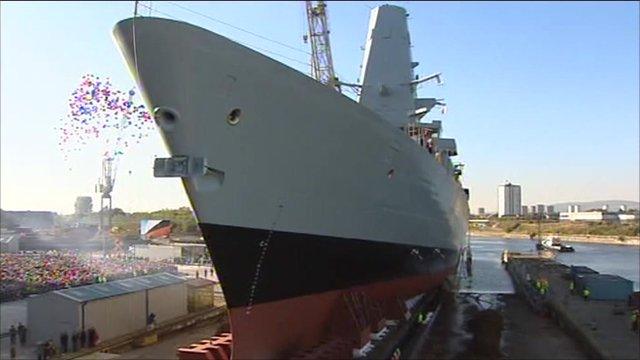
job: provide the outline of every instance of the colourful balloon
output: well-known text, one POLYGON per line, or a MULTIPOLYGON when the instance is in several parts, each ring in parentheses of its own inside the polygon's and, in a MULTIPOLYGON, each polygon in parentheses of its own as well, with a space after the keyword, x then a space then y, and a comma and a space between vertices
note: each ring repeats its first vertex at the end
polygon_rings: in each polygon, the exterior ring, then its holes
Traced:
POLYGON ((105 156, 121 156, 125 153, 119 148, 130 146, 127 142, 121 143, 126 138, 136 138, 148 137, 148 133, 155 130, 150 115, 143 104, 137 104, 134 97, 136 93, 135 88, 125 92, 114 88, 108 78, 102 80, 93 74, 86 74, 81 77, 80 85, 73 90, 68 100, 69 111, 64 119, 60 119, 61 125, 54 128, 59 134, 59 145, 66 158, 69 152, 82 150, 84 146, 89 144, 89 139, 93 139, 90 143, 98 143, 106 148, 105 156))

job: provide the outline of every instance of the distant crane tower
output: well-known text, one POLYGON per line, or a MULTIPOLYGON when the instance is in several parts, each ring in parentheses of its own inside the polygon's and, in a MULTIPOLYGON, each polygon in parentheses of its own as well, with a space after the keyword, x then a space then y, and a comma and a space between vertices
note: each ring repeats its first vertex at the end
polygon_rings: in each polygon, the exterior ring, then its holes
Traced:
POLYGON ((112 199, 111 195, 115 182, 115 176, 113 170, 113 157, 105 157, 102 161, 102 175, 97 184, 96 190, 100 195, 100 210, 99 217, 100 219, 99 232, 98 232, 102 239, 103 255, 106 255, 106 236, 111 229, 112 221, 112 199), (106 216, 107 224, 106 232, 105 229, 105 213, 104 209, 106 200, 108 208, 106 216))
POLYGON ((306 44, 309 39, 311 43, 311 60, 312 74, 315 79, 324 84, 333 88, 339 92, 341 92, 339 80, 337 78, 334 70, 330 44, 327 11, 327 7, 324 1, 306 1, 306 13, 308 22, 309 34, 302 36, 306 44))

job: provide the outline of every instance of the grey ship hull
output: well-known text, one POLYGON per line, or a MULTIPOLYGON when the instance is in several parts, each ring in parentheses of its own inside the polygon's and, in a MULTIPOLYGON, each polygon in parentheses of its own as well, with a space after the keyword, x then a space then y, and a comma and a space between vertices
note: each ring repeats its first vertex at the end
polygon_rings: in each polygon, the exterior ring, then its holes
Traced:
POLYGON ((368 109, 291 68, 214 33, 182 22, 153 18, 135 18, 135 48, 133 44, 133 18, 118 23, 113 33, 142 91, 147 106, 154 111, 164 141, 171 155, 205 159, 207 171, 182 180, 212 255, 231 314, 235 357, 272 357, 289 355, 322 339, 332 332, 332 315, 342 295, 360 291, 381 304, 405 299, 439 286, 448 274, 454 273, 467 228, 468 200, 461 186, 444 167, 404 133, 368 109), (283 325, 299 336, 264 335, 283 325), (231 125, 227 116, 235 109, 242 110, 238 124, 231 125), (310 312, 302 320, 294 309, 300 308, 310 312))

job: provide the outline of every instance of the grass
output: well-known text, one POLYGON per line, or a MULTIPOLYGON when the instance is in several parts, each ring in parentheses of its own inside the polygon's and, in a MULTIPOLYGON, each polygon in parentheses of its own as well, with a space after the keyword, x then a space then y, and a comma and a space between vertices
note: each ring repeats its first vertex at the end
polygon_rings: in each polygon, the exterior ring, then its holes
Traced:
MULTIPOLYGON (((182 207, 177 209, 166 209, 150 212, 141 212, 127 213, 117 207, 112 210, 112 225, 119 228, 119 234, 126 236, 138 236, 140 229, 140 220, 145 219, 170 220, 174 225, 173 234, 191 234, 196 235, 200 233, 196 220, 190 208, 186 207, 182 207)), ((60 216, 58 221, 63 223, 67 221, 73 222, 73 216, 66 216, 60 216)), ((87 215, 96 222, 99 216, 98 212, 87 215)))
MULTIPOLYGON (((540 233, 547 234, 574 235, 613 236, 617 236, 626 240, 626 237, 640 236, 640 224, 637 222, 630 222, 618 223, 575 221, 577 222, 545 220, 540 223, 540 233)), ((537 234, 539 230, 537 220, 499 219, 501 220, 491 220, 486 227, 481 228, 476 224, 471 224, 470 229, 478 231, 502 231, 508 233, 537 234)))

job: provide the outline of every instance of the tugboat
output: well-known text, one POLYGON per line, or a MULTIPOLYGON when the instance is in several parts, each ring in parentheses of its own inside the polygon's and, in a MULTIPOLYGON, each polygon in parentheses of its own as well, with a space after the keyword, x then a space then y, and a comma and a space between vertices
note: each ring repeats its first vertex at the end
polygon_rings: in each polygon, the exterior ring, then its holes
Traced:
POLYGON ((539 250, 538 244, 539 245, 546 249, 553 250, 561 252, 574 252, 575 250, 572 246, 563 244, 560 241, 559 237, 555 236, 553 237, 549 237, 536 245, 536 246, 539 250))
MULTIPOLYGON (((541 214, 538 218, 538 222, 537 241, 535 246, 537 251, 550 250, 561 252, 574 252, 575 250, 572 246, 566 245, 561 243, 559 236, 550 236, 543 240, 541 238, 542 229, 541 228, 541 214)), ((532 240, 535 235, 531 235, 532 240)))

